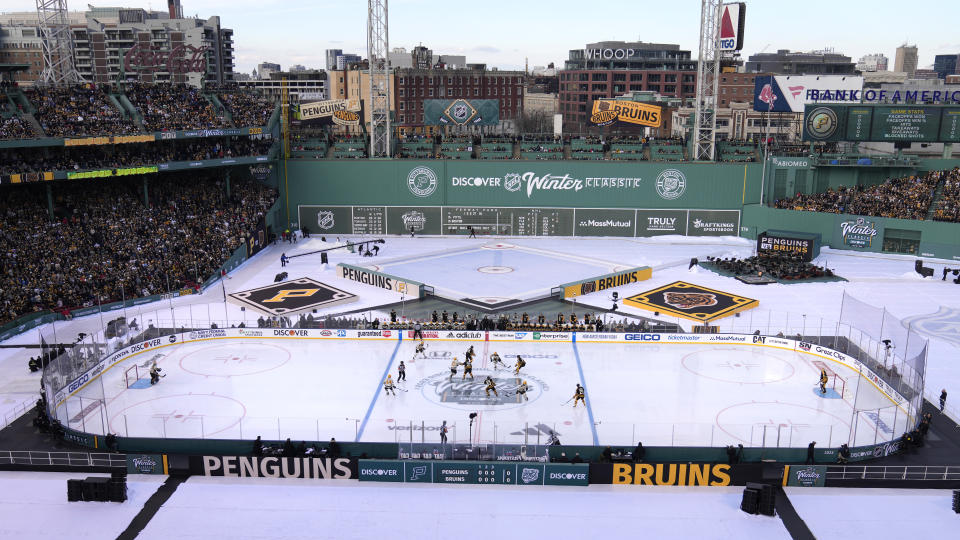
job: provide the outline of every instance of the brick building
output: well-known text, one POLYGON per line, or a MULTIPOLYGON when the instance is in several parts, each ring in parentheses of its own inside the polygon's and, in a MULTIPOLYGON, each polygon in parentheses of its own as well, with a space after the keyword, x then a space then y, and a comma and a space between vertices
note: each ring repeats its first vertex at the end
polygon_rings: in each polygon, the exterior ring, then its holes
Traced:
POLYGON ((450 100, 461 98, 469 100, 492 99, 499 101, 500 129, 511 130, 514 123, 523 113, 523 87, 524 73, 520 71, 508 71, 488 70, 482 65, 470 64, 467 69, 448 70, 418 69, 398 69, 393 72, 396 90, 393 95, 395 115, 394 125, 399 133, 424 132, 424 99, 439 99, 450 100))
POLYGON ((691 58, 691 51, 681 50, 679 45, 635 42, 607 41, 587 45, 584 49, 571 50, 564 70, 559 73, 559 113, 563 114, 564 132, 581 133, 590 126, 589 121, 593 101, 597 99, 611 99, 629 92, 644 91, 655 92, 663 96, 693 100, 696 95, 696 78, 697 62, 691 58))

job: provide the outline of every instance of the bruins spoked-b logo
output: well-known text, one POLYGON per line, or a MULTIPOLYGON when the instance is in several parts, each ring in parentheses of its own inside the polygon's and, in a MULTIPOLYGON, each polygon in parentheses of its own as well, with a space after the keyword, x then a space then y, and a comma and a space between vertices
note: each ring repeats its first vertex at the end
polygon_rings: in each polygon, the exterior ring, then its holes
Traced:
POLYGON ((430 168, 423 166, 418 166, 411 170, 407 177, 407 181, 408 187, 412 194, 418 197, 427 197, 431 195, 437 190, 438 180, 436 173, 430 168))
POLYGON ((596 288, 596 281, 588 281, 590 282, 585 282, 581 284, 581 290, 580 295, 586 295, 595 292, 596 288))
POLYGON ((660 197, 667 200, 672 200, 681 197, 685 191, 686 187, 686 180, 685 176, 681 171, 674 169, 666 169, 659 174, 656 180, 656 190, 660 197))
POLYGON ((334 215, 332 211, 318 211, 317 217, 318 227, 323 230, 328 230, 334 228, 335 222, 334 215))

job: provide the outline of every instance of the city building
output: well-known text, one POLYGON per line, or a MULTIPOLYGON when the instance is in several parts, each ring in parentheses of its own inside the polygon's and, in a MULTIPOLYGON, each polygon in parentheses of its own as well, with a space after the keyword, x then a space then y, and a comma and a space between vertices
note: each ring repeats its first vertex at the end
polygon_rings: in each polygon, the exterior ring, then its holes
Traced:
POLYGON ((759 76, 763 77, 772 75, 772 73, 750 73, 726 72, 720 74, 720 79, 718 83, 718 102, 721 107, 727 106, 733 103, 746 103, 753 104, 755 91, 755 78, 759 76))
POLYGON ((499 101, 499 109, 500 129, 509 130, 513 128, 513 122, 523 114, 524 107, 523 92, 523 72, 490 70, 478 66, 478 69, 439 70, 399 69, 393 72, 396 78, 396 91, 393 96, 395 105, 395 124, 399 133, 433 131, 425 128, 423 114, 423 101, 429 99, 439 99, 452 100, 457 98, 472 99, 494 99, 499 101))
POLYGON ((238 86, 255 89, 272 97, 280 97, 282 90, 282 79, 286 78, 288 91, 290 99, 294 103, 327 99, 327 73, 320 70, 306 70, 302 71, 290 71, 286 72, 274 71, 269 74, 269 78, 265 78, 243 81, 237 80, 238 86))
POLYGON ((888 67, 888 58, 882 54, 878 53, 876 54, 870 54, 862 56, 856 64, 856 70, 863 72, 870 72, 887 71, 888 67))
POLYGON ((944 79, 949 75, 960 74, 959 66, 960 68, 960 54, 949 54, 945 55, 935 55, 933 70, 937 73, 938 78, 944 79))
POLYGON ((918 50, 916 46, 904 44, 896 49, 894 71, 907 73, 908 79, 913 77, 918 65, 918 50))
POLYGON ((938 79, 938 73, 934 69, 926 68, 919 68, 914 70, 913 74, 910 78, 919 80, 930 79, 938 79))
MULTIPOLYGON (((728 140, 733 141, 763 141, 766 133, 779 142, 797 142, 801 140, 801 113, 774 113, 770 115, 753 110, 753 103, 735 102, 716 109, 716 133, 718 141, 728 140)), ((672 112, 672 134, 676 137, 691 137, 695 109, 692 107, 681 107, 672 112)))
POLYGON ((291 72, 301 72, 308 71, 308 69, 304 66, 300 64, 296 64, 292 66, 291 66, 288 71, 291 72))
MULTIPOLYGON (((26 12, 0 13, 0 64, 17 64, 29 66, 27 70, 9 73, 12 80, 24 86, 33 84, 40 76, 44 67, 42 49, 42 43, 36 11, 26 12)), ((85 18, 83 12, 68 12, 68 23, 72 26, 85 24, 85 18)))
POLYGON ((326 63, 326 67, 327 71, 338 70, 344 70, 352 63, 360 62, 362 60, 361 56, 353 54, 344 54, 341 49, 328 49, 325 51, 326 63))
POLYGON ((593 101, 597 99, 610 99, 633 91, 652 91, 667 97, 693 99, 696 95, 696 78, 697 62, 691 58, 690 51, 680 49, 679 45, 638 42, 607 41, 585 45, 584 49, 570 50, 563 69, 559 74, 559 111, 563 116, 563 132, 580 133, 590 127, 589 120, 593 101))
POLYGON ((523 94, 523 109, 526 114, 539 113, 551 116, 557 112, 559 102, 557 93, 530 93, 528 92, 523 94))
POLYGON ((257 71, 259 79, 268 80, 271 78, 271 74, 275 72, 280 72, 281 68, 280 64, 273 63, 269 62, 261 62, 257 67, 257 71))
POLYGON ((803 52, 792 52, 786 49, 781 49, 773 53, 760 53, 750 56, 745 66, 745 71, 749 73, 765 73, 781 75, 811 75, 834 74, 856 74, 856 66, 848 56, 835 52, 831 49, 821 51, 803 52))

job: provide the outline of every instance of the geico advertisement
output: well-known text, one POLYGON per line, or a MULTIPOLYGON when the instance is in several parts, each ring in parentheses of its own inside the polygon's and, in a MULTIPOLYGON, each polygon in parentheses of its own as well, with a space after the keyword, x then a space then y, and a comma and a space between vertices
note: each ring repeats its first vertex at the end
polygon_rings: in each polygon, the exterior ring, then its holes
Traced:
POLYGON ((660 485, 683 486, 726 486, 731 484, 730 465, 720 464, 690 464, 684 463, 672 464, 614 464, 612 484, 619 484, 660 485))
POLYGON ((273 457, 226 456, 190 456, 190 470, 192 474, 201 474, 205 476, 246 477, 261 478, 345 479, 355 479, 357 475, 357 462, 348 458, 273 457))

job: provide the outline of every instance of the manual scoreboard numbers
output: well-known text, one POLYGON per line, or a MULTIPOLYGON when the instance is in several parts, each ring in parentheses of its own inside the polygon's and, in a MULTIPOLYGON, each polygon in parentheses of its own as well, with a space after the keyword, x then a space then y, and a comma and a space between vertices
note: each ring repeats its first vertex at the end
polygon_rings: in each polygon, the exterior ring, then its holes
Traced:
POLYGON ((466 234, 469 226, 483 234, 502 234, 520 236, 573 236, 573 209, 545 208, 505 208, 483 207, 443 207, 443 234, 449 235, 466 234))

